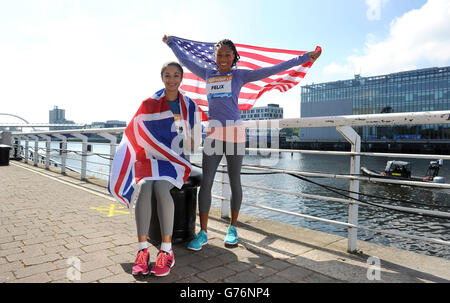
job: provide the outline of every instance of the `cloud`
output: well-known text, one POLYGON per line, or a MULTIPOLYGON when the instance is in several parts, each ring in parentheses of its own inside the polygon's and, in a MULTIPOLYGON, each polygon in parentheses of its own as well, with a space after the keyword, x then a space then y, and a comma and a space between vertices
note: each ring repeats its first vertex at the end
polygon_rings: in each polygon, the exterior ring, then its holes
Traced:
POLYGON ((368 8, 366 13, 368 20, 372 21, 376 21, 381 19, 381 9, 390 1, 388 0, 366 0, 366 4, 368 5, 368 8))
POLYGON ((347 74, 350 72, 349 67, 350 66, 344 65, 340 65, 334 62, 324 67, 324 72, 327 74, 343 74, 341 73, 347 74))
POLYGON ((125 6, 113 1, 104 7, 95 1, 80 7, 76 1, 72 6, 50 1, 32 1, 32 6, 26 9, 18 4, 10 8, 12 17, 0 22, 4 30, 0 30, 0 94, 1 112, 17 114, 32 122, 48 122, 48 112, 55 105, 66 110, 66 119, 82 123, 112 119, 129 121, 142 101, 163 87, 159 73, 163 63, 176 59, 172 52, 161 40, 164 34, 177 35, 186 38, 195 38, 216 41, 230 28, 226 21, 227 12, 233 10, 223 5, 214 5, 217 11, 226 12, 215 20, 224 26, 219 31, 214 27, 205 26, 205 17, 211 8, 206 0, 198 1, 199 8, 192 11, 192 3, 167 1, 163 2, 131 2, 125 6))
POLYGON ((360 52, 347 57, 346 63, 341 65, 334 62, 324 68, 324 72, 330 75, 336 75, 339 73, 346 76, 350 76, 354 73, 361 73, 365 76, 391 73, 433 66, 440 66, 449 65, 450 61, 450 1, 446 0, 430 0, 420 8, 409 11, 402 16, 393 20, 390 25, 390 29, 388 37, 382 41, 376 42, 374 36, 370 34, 367 37, 364 49, 360 52))

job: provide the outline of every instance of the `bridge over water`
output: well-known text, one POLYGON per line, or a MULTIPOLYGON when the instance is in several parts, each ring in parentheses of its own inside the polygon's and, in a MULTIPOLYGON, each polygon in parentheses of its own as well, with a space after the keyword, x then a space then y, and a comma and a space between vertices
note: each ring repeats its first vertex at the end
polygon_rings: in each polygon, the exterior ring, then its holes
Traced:
POLYGON ((0 116, 6 116, 13 117, 19 119, 23 121, 22 123, 12 122, 13 123, 8 123, 0 122, 0 128, 33 128, 34 131, 36 127, 39 128, 62 127, 79 128, 83 128, 87 125, 85 124, 71 124, 39 123, 31 123, 26 120, 23 118, 17 115, 5 113, 0 113, 0 116))

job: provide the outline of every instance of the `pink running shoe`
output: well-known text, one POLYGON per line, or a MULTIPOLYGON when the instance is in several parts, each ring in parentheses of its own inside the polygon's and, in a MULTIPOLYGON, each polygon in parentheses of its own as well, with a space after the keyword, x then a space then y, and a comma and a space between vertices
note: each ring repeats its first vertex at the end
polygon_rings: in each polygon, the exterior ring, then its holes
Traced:
POLYGON ((171 268, 174 266, 175 262, 173 250, 169 253, 165 251, 161 250, 160 251, 157 257, 155 264, 151 270, 151 273, 155 275, 156 276, 167 276, 170 272, 171 268))
POLYGON ((132 268, 132 273, 133 275, 137 275, 141 272, 144 276, 145 275, 149 274, 149 266, 150 260, 148 250, 147 248, 144 249, 139 251, 136 258, 135 263, 135 264, 132 268))

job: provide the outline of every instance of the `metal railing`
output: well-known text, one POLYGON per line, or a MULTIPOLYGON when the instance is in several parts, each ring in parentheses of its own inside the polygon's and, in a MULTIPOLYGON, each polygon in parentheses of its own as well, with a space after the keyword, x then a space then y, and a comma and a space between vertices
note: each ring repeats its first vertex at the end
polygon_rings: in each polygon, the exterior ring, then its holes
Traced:
MULTIPOLYGON (((281 128, 298 127, 325 127, 334 126, 352 146, 350 152, 279 149, 275 145, 270 148, 263 148, 250 145, 246 152, 263 152, 277 154, 281 152, 326 155, 350 156, 349 175, 286 170, 263 167, 252 167, 244 166, 245 169, 283 173, 307 177, 333 178, 349 180, 349 195, 346 199, 333 197, 285 191, 263 187, 243 185, 243 187, 292 195, 330 202, 348 204, 348 221, 344 222, 317 217, 301 213, 295 213, 247 202, 242 204, 271 211, 328 223, 343 226, 348 229, 348 240, 347 251, 356 252, 357 234, 358 229, 384 234, 430 242, 450 246, 450 241, 385 230, 369 228, 358 224, 358 207, 368 205, 359 201, 359 182, 363 181, 397 183, 407 185, 450 189, 450 183, 428 183, 415 181, 395 180, 387 180, 362 176, 360 174, 360 157, 396 157, 426 159, 437 159, 450 160, 450 155, 440 155, 376 153, 361 152, 361 139, 351 126, 353 126, 442 124, 450 124, 450 111, 437 111, 433 112, 338 116, 255 121, 244 121, 244 125, 248 128, 255 128, 276 130, 281 128)), ((117 145, 117 135, 122 134, 125 128, 110 128, 108 129, 91 129, 69 130, 24 133, 12 132, 13 147, 18 148, 21 140, 25 142, 22 148, 25 163, 32 159, 34 165, 38 165, 40 158, 44 160, 45 166, 48 170, 51 162, 57 162, 63 174, 69 169, 79 171, 81 179, 86 179, 89 170, 87 169, 88 157, 97 154, 88 152, 89 139, 88 134, 97 134, 109 141, 109 154, 100 154, 108 159, 108 173, 117 145), (76 169, 67 165, 67 154, 72 152, 79 154, 80 167, 76 169), (60 162, 51 159, 51 145, 52 139, 57 139, 60 145, 60 149, 52 149, 60 154, 60 162), (81 150, 67 150, 67 145, 73 138, 81 142, 81 150), (30 141, 34 141, 33 157, 30 157, 30 141), (43 138, 46 148, 39 148, 39 142, 43 138), (40 149, 46 153, 39 153, 40 149)), ((222 179, 214 181, 221 185, 221 194, 212 197, 221 200, 222 217, 228 217, 230 196, 225 187, 229 183, 226 174, 222 174, 222 179)), ((413 213, 434 215, 444 218, 450 218, 450 213, 446 212, 396 206, 385 207, 413 213)))

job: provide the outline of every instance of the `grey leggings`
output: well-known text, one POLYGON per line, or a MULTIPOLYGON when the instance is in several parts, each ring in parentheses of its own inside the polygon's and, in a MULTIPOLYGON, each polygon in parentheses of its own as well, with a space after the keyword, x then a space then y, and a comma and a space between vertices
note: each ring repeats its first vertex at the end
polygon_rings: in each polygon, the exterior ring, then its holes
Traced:
POLYGON ((146 181, 142 184, 135 208, 135 214, 138 236, 148 235, 150 226, 152 206, 152 193, 154 192, 156 196, 157 206, 157 211, 160 224, 161 234, 163 236, 171 236, 173 232, 174 212, 174 203, 170 191, 175 186, 166 180, 156 180, 154 181, 146 181))
POLYGON ((199 193, 199 212, 209 212, 211 205, 211 192, 216 172, 224 153, 227 161, 227 170, 229 178, 231 190, 231 196, 230 207, 232 211, 239 211, 242 203, 242 191, 240 174, 243 158, 245 151, 245 143, 230 143, 217 140, 205 139, 202 162, 202 178, 199 193), (205 149, 212 147, 215 151, 214 153, 205 149), (218 146, 219 144, 223 146, 218 146))

